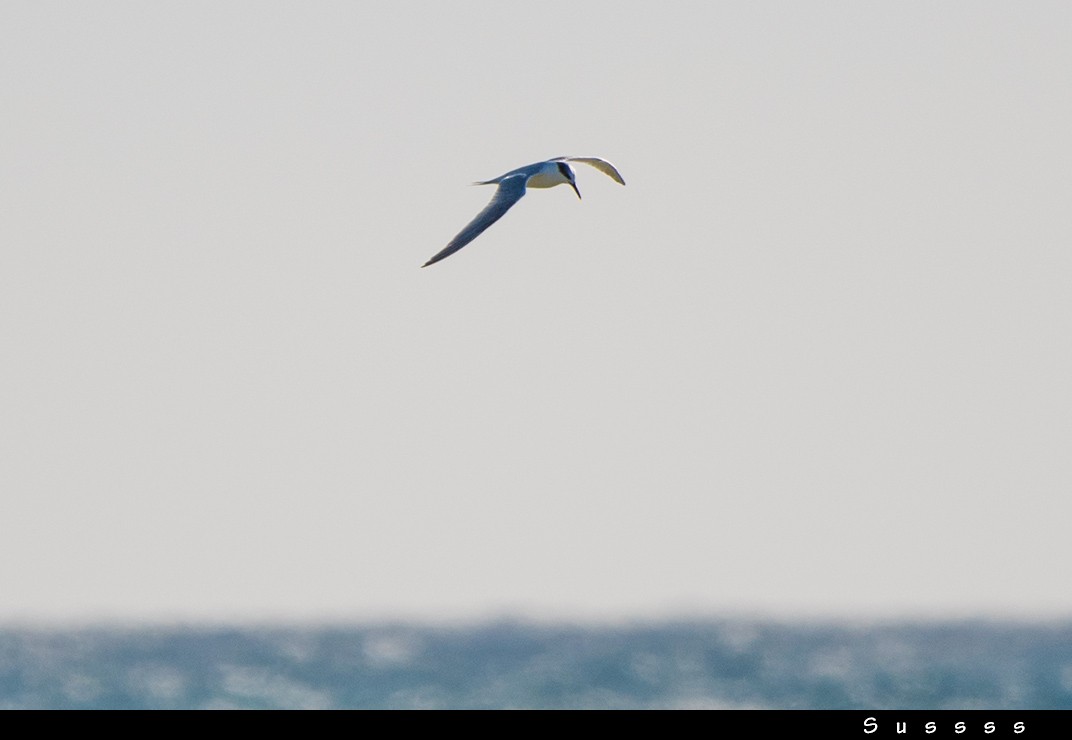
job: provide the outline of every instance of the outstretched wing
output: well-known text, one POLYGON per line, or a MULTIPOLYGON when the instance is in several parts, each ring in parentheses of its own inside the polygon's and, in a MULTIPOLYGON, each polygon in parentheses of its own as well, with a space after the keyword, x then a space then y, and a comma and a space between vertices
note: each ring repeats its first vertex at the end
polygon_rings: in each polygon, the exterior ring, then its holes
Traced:
POLYGON ((525 194, 528 175, 519 174, 504 178, 500 181, 495 194, 487 206, 443 249, 421 266, 426 267, 451 255, 468 244, 499 219, 525 194))
POLYGON ((610 177, 619 183, 625 186, 625 181, 613 164, 606 160, 596 157, 570 157, 556 157, 553 161, 566 161, 581 162, 589 165, 597 169, 610 177))

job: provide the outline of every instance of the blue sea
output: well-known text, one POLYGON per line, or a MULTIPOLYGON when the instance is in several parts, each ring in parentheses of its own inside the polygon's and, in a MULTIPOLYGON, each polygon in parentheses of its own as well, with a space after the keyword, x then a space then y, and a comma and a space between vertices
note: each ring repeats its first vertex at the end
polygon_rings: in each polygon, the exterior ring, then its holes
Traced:
POLYGON ((729 619, 595 626, 535 624, 511 621, 453 626, 394 624, 272 627, 206 626, 55 628, 0 627, 0 708, 108 709, 553 708, 996 709, 1072 709, 1072 623, 1046 624, 979 622, 845 624, 772 622, 729 619))

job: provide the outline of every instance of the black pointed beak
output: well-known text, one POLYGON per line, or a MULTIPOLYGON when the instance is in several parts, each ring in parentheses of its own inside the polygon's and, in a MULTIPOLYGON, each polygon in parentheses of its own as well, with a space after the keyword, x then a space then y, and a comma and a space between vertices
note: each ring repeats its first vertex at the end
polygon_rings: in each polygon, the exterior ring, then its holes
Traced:
POLYGON ((578 198, 581 199, 581 196, 577 187, 575 183, 571 181, 570 183, 569 183, 574 190, 577 195, 578 198))

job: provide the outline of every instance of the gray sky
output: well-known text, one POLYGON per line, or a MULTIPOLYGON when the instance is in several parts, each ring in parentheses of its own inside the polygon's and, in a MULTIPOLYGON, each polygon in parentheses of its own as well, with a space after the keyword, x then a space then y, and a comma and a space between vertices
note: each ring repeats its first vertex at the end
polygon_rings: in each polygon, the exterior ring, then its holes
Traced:
POLYGON ((745 611, 781 616, 1072 615, 1072 297, 1072 5, 1064 2, 527 3, 87 3, 3 2, 0 14, 0 619, 463 618, 509 614, 534 617, 614 618, 745 611), (607 157, 622 170, 627 188, 579 165, 580 202, 568 187, 532 192, 479 239, 444 262, 418 269, 483 207, 493 192, 467 183, 564 153, 607 157))

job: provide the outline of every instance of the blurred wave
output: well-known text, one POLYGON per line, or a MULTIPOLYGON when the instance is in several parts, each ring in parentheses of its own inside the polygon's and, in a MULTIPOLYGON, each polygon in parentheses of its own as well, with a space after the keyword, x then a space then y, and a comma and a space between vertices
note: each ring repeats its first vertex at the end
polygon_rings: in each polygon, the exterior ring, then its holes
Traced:
POLYGON ((142 709, 161 708, 706 708, 893 709, 1072 709, 1072 623, 1044 624, 969 622, 879 624, 779 623, 738 619, 610 626, 547 625, 507 622, 451 627, 405 624, 304 627, 187 627, 0 628, 0 708, 142 709))

